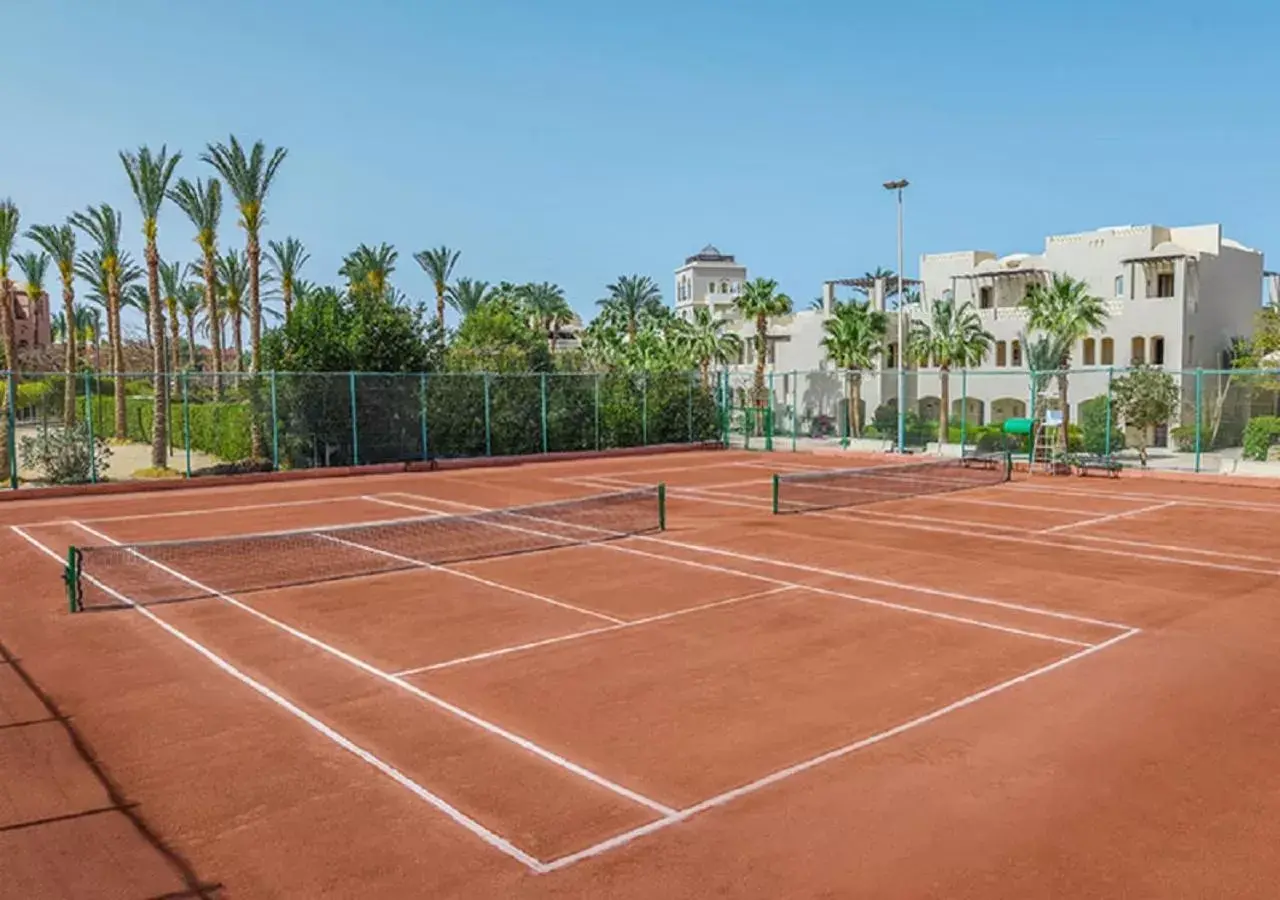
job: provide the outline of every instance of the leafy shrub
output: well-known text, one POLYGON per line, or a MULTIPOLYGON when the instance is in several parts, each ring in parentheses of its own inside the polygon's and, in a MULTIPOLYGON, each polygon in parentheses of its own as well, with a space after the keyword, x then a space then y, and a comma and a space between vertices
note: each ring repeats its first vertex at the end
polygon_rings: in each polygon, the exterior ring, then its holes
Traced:
POLYGON ((17 385, 15 393, 16 406, 19 410, 41 406, 54 388, 51 382, 42 380, 23 382, 17 385))
POLYGON ((1178 425, 1169 432, 1176 449, 1180 452, 1194 452, 1196 448, 1196 427, 1194 423, 1178 425))
POLYGON ((104 439, 98 435, 91 439, 87 425, 81 422, 71 428, 59 427, 44 428, 36 434, 22 438, 20 445, 21 458, 25 467, 42 473, 42 480, 56 485, 85 483, 91 481, 95 460, 98 473, 104 470, 111 453, 104 439))
POLYGON ((1109 446, 1111 452, 1115 453, 1125 448, 1125 439, 1123 431, 1119 427, 1113 410, 1111 426, 1111 438, 1108 446, 1107 435, 1107 400, 1105 396, 1098 396, 1081 403, 1081 424, 1083 448, 1085 452, 1098 455, 1106 453, 1109 446))
POLYGON ((1251 419, 1244 430, 1243 444, 1244 448, 1243 455, 1245 459, 1261 461, 1266 461, 1271 445, 1280 442, 1280 416, 1260 416, 1251 419))

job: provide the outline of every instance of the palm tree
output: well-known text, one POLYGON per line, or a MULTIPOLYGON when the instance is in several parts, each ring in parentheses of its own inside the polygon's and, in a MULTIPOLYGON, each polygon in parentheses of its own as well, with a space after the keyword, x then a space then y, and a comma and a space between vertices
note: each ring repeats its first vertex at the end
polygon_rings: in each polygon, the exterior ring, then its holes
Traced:
POLYGON ((189 369, 193 371, 198 368, 198 355, 195 337, 196 331, 196 321, 202 310, 204 303, 204 298, 201 286, 193 282, 188 282, 181 285, 178 295, 178 308, 185 321, 188 344, 189 369))
MULTIPOLYGON (((45 293, 45 283, 51 259, 49 255, 43 252, 38 253, 30 251, 14 255, 14 260, 24 277, 24 289, 32 310, 36 309, 45 293)), ((73 372, 71 377, 66 380, 74 382, 73 372)))
POLYGON ((217 272, 217 234, 222 208, 221 182, 216 178, 206 181, 199 179, 193 183, 184 178, 178 180, 169 196, 187 215, 198 231, 195 240, 202 253, 202 273, 204 281, 205 314, 209 321, 214 393, 216 398, 221 398, 223 362, 222 325, 219 314, 217 272))
POLYGON ((68 339, 67 321, 63 312, 54 313, 50 318, 50 329, 51 339, 54 344, 68 339))
MULTIPOLYGON (((17 380, 17 354, 15 325, 13 313, 14 300, 9 279, 10 261, 20 222, 20 212, 11 199, 0 200, 0 337, 3 345, 4 367, 9 373, 9 383, 17 380)), ((0 477, 8 479, 16 487, 11 471, 12 463, 9 452, 9 417, 8 413, 9 393, 7 386, 0 386, 0 477)))
POLYGON ((711 365, 727 365, 737 360, 741 350, 741 339, 737 334, 727 330, 728 320, 715 316, 709 307, 699 306, 694 309, 694 318, 680 336, 698 367, 704 388, 710 384, 709 374, 711 365))
POLYGON ((296 287, 299 281, 298 274, 310 257, 301 241, 293 237, 287 237, 283 242, 275 241, 268 241, 268 260, 279 282, 284 309, 284 319, 286 326, 291 316, 296 287))
POLYGON ((466 278, 459 278, 455 284, 448 287, 446 294, 446 301, 458 314, 463 319, 494 298, 497 292, 489 286, 488 282, 466 278))
POLYGON ((939 444, 945 444, 948 440, 950 395, 949 390, 949 375, 953 366, 964 368, 980 365, 993 343, 995 337, 984 328, 977 310, 969 300, 959 305, 954 300, 944 299, 933 302, 928 319, 912 320, 908 348, 909 355, 921 366, 936 365, 940 371, 939 444))
MULTIPOLYGON (((243 303, 249 280, 248 264, 245 254, 239 251, 229 250, 217 260, 218 282, 220 288, 219 309, 227 314, 231 324, 234 353, 234 372, 243 373, 243 336, 242 327, 244 311, 243 303)), ((218 327, 217 323, 211 322, 211 328, 218 327)))
POLYGON ((625 324, 628 338, 635 341, 638 321, 645 313, 652 313, 663 307, 660 289, 648 276, 634 275, 623 275, 615 282, 606 286, 610 296, 597 301, 607 315, 614 317, 625 324))
POLYGON ((185 282, 189 272, 189 266, 177 262, 161 263, 160 271, 163 307, 167 315, 168 329, 169 370, 175 377, 181 368, 180 355, 179 298, 186 286, 185 282))
POLYGON ((120 270, 122 252, 120 246, 122 223, 121 214, 105 203, 97 207, 89 207, 83 212, 75 213, 70 217, 73 224, 97 244, 96 260, 101 272, 100 276, 91 276, 85 279, 96 286, 101 281, 101 295, 106 307, 107 328, 114 387, 114 437, 119 441, 125 441, 127 423, 126 419, 123 345, 120 317, 120 270))
POLYGON ((103 326, 103 312, 101 306, 77 306, 77 333, 85 343, 86 353, 92 350, 94 357, 93 365, 95 369, 100 368, 100 345, 103 326))
POLYGON ((443 330, 444 322, 446 297, 449 280, 460 255, 460 251, 453 251, 445 245, 433 250, 424 250, 414 254, 414 258, 431 279, 436 293, 437 305, 437 320, 439 325, 443 330))
POLYGON ((845 372, 848 420, 853 437, 861 436, 861 383, 863 370, 873 367, 878 356, 883 352, 888 326, 888 315, 883 311, 873 308, 869 301, 838 304, 832 316, 823 323, 825 334, 822 345, 829 359, 845 372))
POLYGON ((527 310, 547 339, 550 352, 555 351, 555 338, 560 326, 572 320, 573 313, 565 298, 563 289, 552 283, 545 282, 526 286, 522 297, 527 310))
MULTIPOLYGON (((248 268, 250 342, 250 373, 260 372, 262 309, 261 301, 260 232, 265 221, 264 207, 272 182, 287 154, 286 148, 276 147, 268 159, 263 141, 255 142, 248 154, 233 134, 227 144, 211 144, 201 158, 217 170, 235 197, 240 215, 239 223, 246 233, 245 250, 248 268)), ((263 458, 267 454, 259 417, 250 418, 252 452, 255 458, 263 458)))
POLYGON ((777 282, 771 279, 757 278, 745 283, 735 301, 735 306, 742 315, 755 323, 755 373, 753 391, 756 406, 762 410, 765 406, 765 367, 767 352, 767 334, 770 319, 791 314, 792 302, 788 295, 777 292, 777 282))
POLYGON ((67 223, 59 226, 47 225, 37 225, 27 231, 26 236, 52 257, 58 268, 63 293, 63 315, 69 327, 64 354, 64 370, 67 374, 64 401, 64 422, 67 427, 75 425, 76 409, 75 397, 76 389, 74 374, 77 370, 77 347, 81 333, 79 329, 80 317, 74 303, 75 298, 76 234, 71 225, 67 223))
POLYGON ((1030 286, 1022 304, 1029 312, 1027 328, 1046 332, 1058 339, 1062 355, 1052 367, 1057 373, 1063 415, 1062 434, 1065 442, 1070 422, 1068 395, 1068 372, 1072 350, 1075 344, 1091 332, 1102 328, 1108 314, 1103 300, 1090 294, 1087 283, 1055 272, 1048 286, 1038 282, 1030 286))
POLYGON ((389 284, 391 275, 395 271, 398 253, 392 245, 384 243, 375 248, 362 243, 353 251, 345 256, 338 274, 348 279, 350 291, 367 290, 375 296, 383 297, 389 284))

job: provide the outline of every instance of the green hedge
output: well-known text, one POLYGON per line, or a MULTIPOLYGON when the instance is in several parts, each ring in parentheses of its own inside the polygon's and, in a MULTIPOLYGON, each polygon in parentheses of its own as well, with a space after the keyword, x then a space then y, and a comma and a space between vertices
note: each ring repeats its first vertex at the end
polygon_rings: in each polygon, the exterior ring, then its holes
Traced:
POLYGON ((1244 430, 1243 443, 1243 457, 1249 460, 1266 461, 1271 445, 1280 441, 1280 416, 1261 416, 1250 419, 1244 430))

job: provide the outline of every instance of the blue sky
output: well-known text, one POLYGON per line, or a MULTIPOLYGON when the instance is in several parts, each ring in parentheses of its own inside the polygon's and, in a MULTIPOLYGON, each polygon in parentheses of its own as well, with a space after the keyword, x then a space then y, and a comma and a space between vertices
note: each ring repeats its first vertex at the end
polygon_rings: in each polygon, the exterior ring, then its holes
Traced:
MULTIPOLYGON (((6 111, 0 145, 0 193, 20 203, 24 225, 57 220, 91 202, 112 202, 124 211, 133 250, 140 249, 139 218, 116 152, 145 143, 184 151, 183 174, 210 174, 197 157, 207 142, 233 134, 290 149, 268 206, 267 237, 299 236, 313 254, 305 276, 334 282, 341 255, 359 243, 391 242, 402 254, 395 282, 411 295, 427 299, 431 288, 410 254, 443 243, 463 251, 457 273, 489 281, 558 281, 577 310, 587 311, 619 273, 648 273, 670 298, 673 267, 708 242, 736 255, 757 275, 773 277, 801 306, 820 293, 821 280, 896 264, 894 207, 881 182, 907 176, 907 270, 920 253, 960 249, 1037 250, 1046 234, 1128 223, 1188 224, 1220 220, 1236 240, 1279 254, 1280 75, 1267 45, 1280 23, 1280 6, 1258 2, 898 2, 888 3, 661 0, 627 4, 563 0, 371 1, 229 0, 203 4, 150 0, 42 0, 5 6, 6 52, 0 56, 0 95, 6 111)), ((195 258, 190 225, 170 206, 159 223, 166 258, 195 258)), ((243 240, 227 215, 223 241, 243 240)))

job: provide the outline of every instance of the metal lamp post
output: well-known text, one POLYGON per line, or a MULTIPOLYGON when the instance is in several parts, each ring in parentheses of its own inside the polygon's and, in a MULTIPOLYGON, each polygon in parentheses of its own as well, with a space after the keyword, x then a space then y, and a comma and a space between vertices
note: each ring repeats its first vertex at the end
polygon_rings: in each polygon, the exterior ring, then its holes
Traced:
POLYGON ((893 181, 885 182, 882 186, 887 190, 897 192, 897 297, 898 341, 897 364, 898 371, 897 386, 897 453, 905 453, 906 358, 907 331, 903 274, 904 263, 903 230, 903 192, 910 184, 905 178, 893 181))

